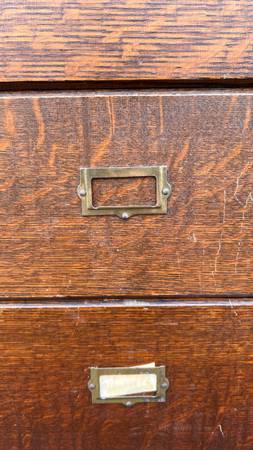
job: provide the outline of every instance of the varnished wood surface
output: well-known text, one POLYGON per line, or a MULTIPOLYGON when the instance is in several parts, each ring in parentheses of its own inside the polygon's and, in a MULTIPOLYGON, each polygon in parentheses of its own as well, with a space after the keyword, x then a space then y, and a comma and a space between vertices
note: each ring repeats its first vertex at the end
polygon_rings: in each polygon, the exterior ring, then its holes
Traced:
POLYGON ((55 80, 113 80, 126 79, 198 79, 253 78, 253 64, 252 39, 253 33, 253 6, 251 0, 208 0, 204 1, 180 0, 157 0, 136 2, 132 0, 57 0, 51 1, 13 0, 2 0, 0 6, 0 81, 55 80))
POLYGON ((253 376, 252 301, 241 306, 230 299, 224 306, 199 306, 187 307, 178 301, 176 306, 152 308, 148 307, 88 308, 81 305, 70 305, 50 307, 22 305, 4 306, 0 311, 0 450, 168 450, 251 450, 253 445, 253 376), (90 366, 128 366, 153 362, 166 365, 170 385, 167 404, 142 404, 128 409, 121 405, 92 405, 87 385, 90 366))
MULTIPOLYGON (((253 290, 252 266, 253 258, 252 231, 253 227, 252 208, 253 123, 252 118, 253 99, 252 91, 163 91, 102 93, 1 94, 0 102, 0 297, 84 296, 88 297, 159 296, 218 294, 251 294, 253 290), (76 193, 80 167, 153 165, 167 164, 173 189, 168 214, 164 216, 136 216, 124 222, 116 217, 81 217, 81 202, 76 193)), ((152 189, 138 182, 136 188, 148 189, 146 200, 152 195, 152 189)), ((110 197, 110 183, 105 190, 110 197)), ((124 193, 120 184, 117 194, 124 193)))
POLYGON ((138 177, 134 178, 128 177, 130 178, 102 179, 96 179, 92 180, 92 191, 93 205, 95 206, 128 205, 156 205, 156 182, 154 177, 138 177))

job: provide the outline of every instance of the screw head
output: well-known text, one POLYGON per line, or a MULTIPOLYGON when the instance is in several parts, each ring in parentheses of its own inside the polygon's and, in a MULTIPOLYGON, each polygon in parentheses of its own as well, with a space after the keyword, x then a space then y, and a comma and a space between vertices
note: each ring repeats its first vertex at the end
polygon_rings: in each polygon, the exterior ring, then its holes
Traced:
POLYGON ((86 191, 82 188, 81 188, 78 190, 79 196, 84 197, 86 196, 86 191))
POLYGON ((122 218, 122 219, 126 220, 130 217, 129 216, 127 212, 123 212, 121 216, 122 218))
POLYGON ((124 404, 128 407, 131 407, 132 406, 132 402, 130 401, 128 401, 124 404))
POLYGON ((162 383, 161 386, 161 387, 165 389, 168 388, 169 385, 168 382, 166 382, 166 381, 162 383))
POLYGON ((94 383, 89 383, 89 385, 88 386, 90 390, 94 390, 96 386, 94 383))
POLYGON ((168 195, 170 193, 170 189, 168 187, 164 187, 162 191, 162 192, 164 195, 168 195))

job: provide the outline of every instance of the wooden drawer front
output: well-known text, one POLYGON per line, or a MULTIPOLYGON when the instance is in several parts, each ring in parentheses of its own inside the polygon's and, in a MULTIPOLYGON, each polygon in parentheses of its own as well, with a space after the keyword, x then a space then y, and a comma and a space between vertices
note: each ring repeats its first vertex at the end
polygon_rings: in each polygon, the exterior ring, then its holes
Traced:
POLYGON ((47 0, 37 2, 17 0, 8 0, 0 3, 0 80, 61 80, 160 79, 247 78, 253 77, 253 56, 251 44, 253 29, 253 9, 251 0, 196 1, 188 0, 143 0, 139 2, 116 0, 112 2, 101 0, 58 0, 54 2, 47 0))
POLYGON ((60 307, 5 306, 1 308, 0 371, 0 412, 1 450, 71 450, 112 450, 195 450, 201 448, 211 450, 251 450, 253 439, 253 374, 252 303, 241 305, 232 302, 223 302, 223 306, 198 306, 192 302, 190 307, 179 301, 172 307, 127 307, 89 308, 76 305, 60 307), (167 403, 140 404, 130 408, 120 405, 92 405, 90 393, 87 388, 90 366, 128 366, 152 362, 166 365, 170 384, 167 403))
POLYGON ((1 95, 0 100, 0 134, 1 138, 0 167, 0 287, 0 296, 98 296, 163 296, 179 294, 247 294, 253 291, 252 265, 253 261, 252 173, 253 153, 252 91, 230 93, 226 91, 192 92, 151 92, 136 93, 70 93, 1 95), (168 215, 136 216, 126 221, 114 217, 81 217, 81 201, 77 195, 80 167, 158 165, 168 165, 173 194, 168 202, 169 210, 168 215))

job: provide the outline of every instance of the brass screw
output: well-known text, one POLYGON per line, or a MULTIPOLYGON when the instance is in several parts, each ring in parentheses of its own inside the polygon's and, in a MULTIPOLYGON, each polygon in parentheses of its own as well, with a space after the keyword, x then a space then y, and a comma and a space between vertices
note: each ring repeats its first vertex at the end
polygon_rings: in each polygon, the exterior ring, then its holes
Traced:
POLYGON ((126 220, 130 217, 129 216, 127 212, 123 212, 121 218, 122 216, 122 219, 126 220))
POLYGON ((163 188, 162 192, 164 195, 168 195, 170 193, 170 189, 168 187, 164 187, 166 188, 163 188))
POLYGON ((86 191, 84 190, 80 190, 79 192, 80 196, 84 197, 85 195, 86 197, 86 191))

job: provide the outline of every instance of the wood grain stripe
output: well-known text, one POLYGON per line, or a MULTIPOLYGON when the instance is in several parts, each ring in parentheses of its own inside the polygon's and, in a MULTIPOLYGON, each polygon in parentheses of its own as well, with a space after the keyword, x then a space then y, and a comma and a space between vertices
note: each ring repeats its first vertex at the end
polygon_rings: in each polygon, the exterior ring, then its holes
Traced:
POLYGON ((253 25, 253 6, 250 0, 213 0, 193 2, 189 0, 173 0, 169 2, 165 0, 142 0, 137 3, 132 0, 117 0, 113 2, 106 0, 56 0, 52 3, 46 0, 35 2, 31 0, 3 0, 0 5, 0 81, 55 80, 114 80, 147 79, 173 80, 182 79, 202 79, 251 78, 253 73, 253 56, 252 47, 253 25))

